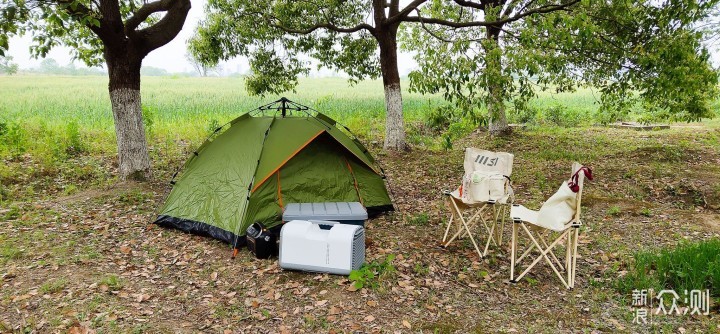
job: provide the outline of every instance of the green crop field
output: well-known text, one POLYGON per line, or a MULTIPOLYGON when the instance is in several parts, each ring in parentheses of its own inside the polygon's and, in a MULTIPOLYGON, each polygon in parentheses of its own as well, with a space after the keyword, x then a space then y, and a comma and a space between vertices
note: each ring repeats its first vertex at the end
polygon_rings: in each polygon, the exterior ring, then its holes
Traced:
MULTIPOLYGON (((21 77, 0 77, 0 113, 5 121, 19 122, 31 129, 43 123, 49 127, 61 127, 69 121, 76 121, 82 129, 90 129, 111 133, 113 127, 106 77, 58 77, 25 76, 21 77)), ((276 100, 280 96, 247 96, 242 78, 147 77, 142 80, 143 105, 150 113, 149 117, 153 118, 153 124, 160 134, 176 134, 193 137, 215 123, 224 123, 260 105, 276 100)), ((383 120, 384 108, 382 84, 378 81, 365 81, 351 87, 346 80, 339 78, 303 79, 295 93, 284 94, 290 99, 317 109, 341 121, 354 121, 359 129, 370 128, 374 120, 383 120)), ((426 110, 444 102, 438 97, 407 93, 404 101, 408 119, 420 119, 426 110)))
MULTIPOLYGON (((0 121, 6 127, 15 127, 18 131, 16 142, 6 140, 0 151, 4 155, 28 152, 40 156, 48 154, 42 152, 58 142, 66 141, 74 132, 85 145, 85 149, 107 154, 114 149, 113 121, 107 89, 107 76, 29 76, 0 76, 0 121), (23 145, 19 151, 8 146, 23 145)), ((276 100, 281 96, 249 96, 245 90, 243 78, 147 77, 142 80, 142 102, 150 144, 183 141, 195 146, 213 129, 258 106, 276 100)), ((384 131, 384 100, 381 80, 364 81, 352 86, 344 78, 303 78, 295 92, 283 94, 292 100, 319 110, 351 128, 359 136, 367 140, 381 141, 384 131)), ((543 110, 556 111, 550 118, 571 118, 570 125, 591 124, 596 110, 595 97, 590 90, 584 89, 572 94, 556 94, 542 93, 532 104, 537 108, 523 115, 510 114, 511 121, 522 122, 543 116, 543 110)), ((423 95, 407 92, 409 82, 405 81, 404 108, 411 144, 433 142, 421 128, 427 115, 434 109, 446 103, 440 95, 423 95)), ((478 124, 468 123, 453 128, 453 139, 461 137, 478 124)))
MULTIPOLYGON (((112 132, 112 117, 108 95, 106 77, 58 76, 0 76, 0 119, 7 122, 19 122, 31 129, 43 124, 51 128, 62 127, 68 122, 76 121, 82 129, 112 132)), ((242 78, 147 77, 142 80, 143 106, 149 109, 157 130, 164 134, 172 133, 193 136, 215 122, 223 123, 262 104, 275 100, 280 96, 247 96, 242 78)), ((380 81, 364 81, 352 86, 343 78, 315 78, 301 80, 296 92, 285 94, 290 99, 317 109, 343 122, 353 123, 351 127, 362 132, 375 126, 381 126, 384 114, 383 89, 380 81)), ((595 99, 590 90, 582 90, 576 93, 555 95, 542 92, 535 104, 541 106, 561 105, 590 114, 596 110, 595 99)), ((419 120, 431 109, 445 102, 437 95, 423 95, 407 92, 408 82, 404 82, 405 91, 404 100, 405 115, 408 121, 419 120)))
MULTIPOLYGON (((11 197, 28 198, 34 196, 37 188, 50 189, 49 195, 60 189, 70 194, 76 190, 56 180, 82 180, 98 185, 113 179, 116 154, 114 126, 107 88, 107 78, 103 76, 51 76, 26 75, 22 76, 0 76, 0 156, 7 162, 0 167, 0 178, 6 186, 0 190, 0 202, 11 197)), ((160 178, 166 177, 217 127, 248 111, 279 98, 281 96, 249 96, 245 90, 243 78, 145 77, 142 82, 143 114, 154 167, 160 178)), ((301 80, 295 92, 284 94, 290 99, 323 112, 347 126, 373 148, 380 149, 384 133, 384 95, 381 81, 364 81, 352 86, 344 78, 309 78, 301 80)), ((450 149, 455 142, 477 129, 479 120, 447 116, 445 111, 437 112, 438 107, 448 104, 440 95, 424 95, 407 92, 409 82, 404 81, 404 109, 408 142, 415 147, 434 150, 450 149)), ((554 94, 540 92, 528 111, 516 113, 509 108, 508 115, 511 122, 527 123, 534 128, 587 126, 598 123, 596 93, 589 89, 581 89, 574 93, 554 94)))

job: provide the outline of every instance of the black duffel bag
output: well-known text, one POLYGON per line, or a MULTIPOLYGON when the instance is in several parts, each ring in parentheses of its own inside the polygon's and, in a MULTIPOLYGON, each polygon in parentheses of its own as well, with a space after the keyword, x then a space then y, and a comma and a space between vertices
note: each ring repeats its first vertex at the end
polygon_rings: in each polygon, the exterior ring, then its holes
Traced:
POLYGON ((258 222, 256 222, 250 225, 246 231, 246 243, 249 250, 257 259, 267 259, 278 254, 277 236, 269 230, 262 224, 258 222))

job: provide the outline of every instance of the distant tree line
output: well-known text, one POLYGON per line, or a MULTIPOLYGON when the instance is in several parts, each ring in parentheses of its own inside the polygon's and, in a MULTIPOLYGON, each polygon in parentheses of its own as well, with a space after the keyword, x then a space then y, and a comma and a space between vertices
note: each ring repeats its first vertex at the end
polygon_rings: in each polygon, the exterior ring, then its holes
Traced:
MULTIPOLYGON (((56 60, 52 58, 47 58, 42 60, 39 66, 31 68, 20 68, 18 64, 13 61, 14 57, 8 56, 6 57, 0 57, 0 74, 9 75, 17 74, 21 70, 25 73, 30 73, 54 75, 77 76, 106 76, 108 73, 105 68, 93 67, 76 66, 74 62, 62 65, 56 60)), ((199 65, 192 63, 197 72, 169 72, 165 69, 151 66, 142 66, 141 71, 141 76, 167 76, 171 75, 190 76, 207 76, 212 73, 216 74, 220 73, 220 67, 202 67, 198 68, 199 65)))
POLYGON ((8 56, 6 57, 0 57, 0 74, 3 74, 12 75, 18 72, 19 68, 19 64, 12 62, 13 58, 14 57, 8 56))
MULTIPOLYGON (((83 76, 88 75, 106 76, 108 72, 105 68, 91 67, 78 67, 72 62, 65 65, 61 65, 54 58, 47 58, 42 61, 38 67, 27 69, 23 69, 24 72, 57 75, 83 76)), ((171 74, 167 70, 160 68, 149 66, 142 66, 141 71, 141 75, 146 76, 166 76, 171 74)))

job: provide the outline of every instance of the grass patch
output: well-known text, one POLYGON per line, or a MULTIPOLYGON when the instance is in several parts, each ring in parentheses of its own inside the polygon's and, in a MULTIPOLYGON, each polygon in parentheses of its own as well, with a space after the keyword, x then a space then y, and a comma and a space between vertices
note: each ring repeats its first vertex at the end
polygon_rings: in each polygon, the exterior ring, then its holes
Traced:
POLYGON ((417 215, 411 216, 410 215, 407 219, 408 223, 412 225, 416 225, 420 226, 427 225, 430 219, 428 214, 423 212, 417 215))
POLYGON ((107 286, 109 290, 116 291, 121 290, 124 285, 124 283, 118 276, 113 274, 114 275, 109 275, 101 279, 99 282, 100 285, 105 285, 107 286))
POLYGON ((51 280, 53 281, 48 281, 41 285, 39 291, 45 294, 53 294, 62 291, 66 286, 68 282, 65 278, 59 278, 61 279, 51 280))
POLYGON ((460 329, 458 324, 456 323, 454 319, 442 319, 435 322, 423 324, 421 328, 423 332, 427 332, 437 334, 443 334, 456 333, 460 329))
POLYGON ((0 247, 0 264, 5 264, 11 260, 15 260, 20 259, 23 255, 23 250, 16 247, 12 244, 7 244, 0 247))
POLYGON ((139 189, 134 189, 122 194, 118 197, 118 201, 126 205, 137 205, 151 198, 152 197, 150 193, 147 193, 139 189))
POLYGON ((682 243, 673 248, 667 248, 659 250, 641 251, 634 255, 634 263, 630 266, 628 274, 617 280, 616 286, 619 291, 626 294, 635 289, 647 289, 651 288, 657 291, 664 289, 673 289, 677 292, 690 291, 696 289, 710 289, 712 297, 720 297, 720 239, 711 239, 706 241, 682 243))

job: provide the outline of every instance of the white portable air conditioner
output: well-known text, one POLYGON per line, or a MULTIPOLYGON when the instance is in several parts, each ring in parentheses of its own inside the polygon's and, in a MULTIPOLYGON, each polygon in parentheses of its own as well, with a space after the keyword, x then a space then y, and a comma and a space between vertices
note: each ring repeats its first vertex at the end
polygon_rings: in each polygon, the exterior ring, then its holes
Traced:
POLYGON ((365 258, 365 234, 362 226, 326 221, 291 220, 283 225, 280 235, 279 263, 281 268, 286 269, 347 275, 354 269, 359 269, 365 258))

